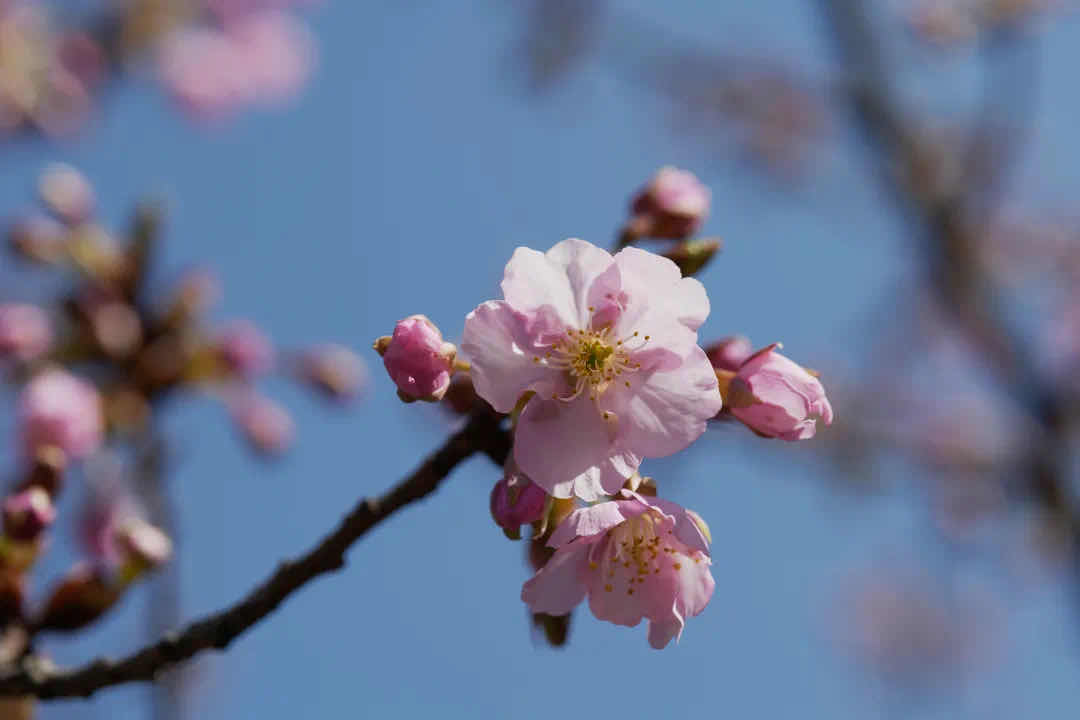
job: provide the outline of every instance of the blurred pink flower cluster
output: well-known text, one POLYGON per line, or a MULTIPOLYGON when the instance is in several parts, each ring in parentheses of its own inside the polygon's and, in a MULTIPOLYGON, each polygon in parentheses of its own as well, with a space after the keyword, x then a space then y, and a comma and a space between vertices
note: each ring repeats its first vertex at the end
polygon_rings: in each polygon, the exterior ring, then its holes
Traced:
POLYGON ((615 254, 579 239, 563 240, 545 253, 520 246, 506 265, 501 286, 503 299, 484 302, 466 316, 459 354, 427 317, 416 315, 399 322, 393 334, 374 343, 403 400, 441 400, 453 383, 450 377, 467 375, 470 388, 495 414, 511 418, 513 450, 490 496, 491 516, 510 538, 519 538, 521 525, 532 524, 535 574, 523 587, 522 598, 536 616, 564 616, 587 596, 594 616, 629 627, 648 619, 650 645, 660 649, 681 635, 686 619, 703 611, 713 593, 708 528, 697 513, 656 497, 656 484, 638 472, 645 458, 670 456, 686 449, 704 433, 710 421, 732 416, 760 436, 794 441, 814 437, 818 421, 832 423, 833 411, 816 376, 777 352, 776 343, 754 354, 745 337, 724 339, 707 351, 698 345, 698 331, 711 311, 704 285, 689 275, 699 271, 720 246, 693 239, 709 214, 710 192, 689 172, 665 167, 635 196, 615 254), (634 246, 647 238, 677 241, 664 256, 634 246))
POLYGON ((152 523, 141 498, 148 491, 129 478, 137 471, 115 472, 106 467, 111 456, 142 456, 155 444, 165 401, 183 393, 209 392, 227 407, 238 431, 255 451, 270 456, 286 450, 295 431, 290 414, 256 389, 256 382, 276 369, 340 404, 357 396, 367 379, 361 358, 343 346, 324 344, 293 352, 278 351, 265 334, 250 321, 240 320, 214 327, 205 316, 221 292, 214 277, 205 271, 189 271, 162 292, 149 284, 147 268, 160 235, 161 211, 148 203, 138 206, 128 233, 114 233, 100 222, 93 185, 79 171, 66 165, 52 165, 43 172, 38 189, 43 211, 14 222, 8 231, 9 248, 18 259, 63 272, 72 280, 45 308, 21 301, 0 300, 0 373, 18 390, 15 436, 18 466, 15 485, 3 502, 3 534, 0 538, 0 625, 15 620, 39 630, 76 630, 93 622, 115 604, 131 584, 170 559, 173 541, 152 523), (40 608, 25 607, 27 574, 46 545, 46 533, 57 517, 55 501, 75 468, 90 490, 81 530, 89 561, 74 566, 63 576, 40 608))
POLYGON ((178 28, 168 35, 161 44, 159 63, 164 84, 186 111, 201 117, 219 117, 249 105, 276 104, 289 99, 299 91, 309 76, 314 59, 314 44, 309 31, 294 15, 280 9, 289 2, 257 2, 253 0, 209 0, 208 23, 178 28))

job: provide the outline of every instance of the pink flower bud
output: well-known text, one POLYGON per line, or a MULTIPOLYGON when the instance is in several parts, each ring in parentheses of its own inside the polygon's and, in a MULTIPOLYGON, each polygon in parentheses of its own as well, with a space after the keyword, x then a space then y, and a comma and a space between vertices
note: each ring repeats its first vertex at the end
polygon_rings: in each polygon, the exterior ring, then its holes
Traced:
POLYGON ((255 450, 265 455, 277 455, 287 450, 292 441, 295 429, 294 424, 288 412, 267 398, 255 393, 250 393, 239 399, 232 402, 232 412, 234 423, 255 450))
POLYGON ((95 199, 93 188, 85 176, 73 167, 63 164, 54 164, 44 170, 39 181, 39 194, 47 207, 66 223, 77 224, 90 218, 94 211, 95 199))
POLYGON ((634 223, 640 225, 637 234, 660 238, 683 239, 695 234, 708 216, 711 200, 711 191, 699 182, 693 173, 668 166, 660 169, 648 185, 642 189, 632 201, 631 210, 634 216, 634 223))
POLYGON ((525 524, 529 524, 541 519, 548 496, 546 492, 520 472, 512 460, 508 463, 506 473, 493 487, 490 497, 490 508, 493 519, 513 539, 520 539, 520 527, 525 524))
POLYGON ((99 394, 92 385, 62 370, 49 370, 34 377, 22 391, 19 402, 19 414, 24 451, 30 457, 35 457, 46 447, 56 447, 71 459, 82 459, 94 453, 102 444, 104 432, 102 406, 99 394))
POLYGON ((753 348, 748 338, 738 335, 722 339, 705 348, 706 353, 712 365, 716 369, 737 372, 741 366, 750 356, 753 352, 753 348))
POLYGON ((20 542, 35 542, 54 520, 56 512, 48 492, 40 487, 34 486, 7 498, 3 504, 2 511, 4 535, 9 539, 20 542))
POLYGON ((413 315, 398 322, 392 337, 379 339, 376 343, 376 349, 383 354, 384 365, 399 390, 399 395, 404 401, 423 400, 433 402, 440 401, 449 386, 457 348, 452 344, 444 341, 440 331, 429 319, 422 315, 413 315))
POLYGON ((221 359, 230 371, 244 377, 251 377, 266 372, 271 368, 274 358, 274 350, 268 338, 253 324, 247 321, 238 321, 223 329, 218 335, 217 346, 221 359))
POLYGON ((363 360, 352 351, 342 346, 329 344, 306 351, 301 361, 300 371, 303 378, 314 387, 332 399, 345 401, 354 398, 366 383, 367 371, 363 360))
POLYGON ((65 256, 68 233, 66 228, 53 218, 43 215, 32 215, 16 221, 8 230, 8 241, 12 250, 24 259, 45 264, 57 263, 65 256))
POLYGON ((24 362, 32 360, 49 350, 52 340, 52 333, 47 314, 36 306, 20 304, 0 304, 0 358, 11 357, 24 362))
POLYGON ((773 344, 754 354, 740 367, 730 386, 728 405, 735 417, 759 434, 791 441, 812 438, 816 431, 816 421, 821 418, 827 426, 833 422, 833 411, 820 381, 803 368, 776 351, 780 344, 773 344))

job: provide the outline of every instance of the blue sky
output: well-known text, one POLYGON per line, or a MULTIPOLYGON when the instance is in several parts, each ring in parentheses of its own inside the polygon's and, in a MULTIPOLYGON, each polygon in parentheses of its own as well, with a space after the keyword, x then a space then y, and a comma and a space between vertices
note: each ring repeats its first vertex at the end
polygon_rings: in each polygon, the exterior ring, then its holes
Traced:
MULTIPOLYGON (((544 99, 526 97, 506 62, 517 31, 513 12, 487 0, 375 3, 328 0, 310 16, 321 47, 320 68, 303 96, 287 110, 254 112, 211 130, 186 123, 144 79, 119 87, 82 140, 58 147, 33 142, 6 146, 0 185, 0 215, 26 207, 38 168, 51 159, 75 163, 97 184, 107 218, 119 226, 133 201, 150 191, 171 205, 161 280, 194 263, 213 266, 226 286, 217 318, 251 317, 287 348, 335 339, 368 354, 374 380, 364 403, 340 413, 286 383, 270 381, 266 389, 294 412, 299 431, 295 449, 278 464, 259 463, 238 444, 220 407, 199 397, 174 408, 165 425, 181 455, 171 480, 182 518, 180 565, 185 618, 198 616, 234 601, 285 557, 309 546, 359 498, 395 483, 446 435, 451 423, 434 408, 400 405, 367 346, 406 314, 425 312, 453 339, 471 307, 496 295, 502 267, 518 244, 545 249, 568 235, 609 244, 631 191, 663 163, 694 169, 714 189, 714 210, 705 231, 725 238, 725 253, 702 275, 714 312, 701 332, 704 340, 742 331, 760 344, 783 339, 787 352, 828 375, 866 342, 868 309, 911 280, 912 240, 880 196, 868 166, 838 124, 814 155, 810 181, 789 192, 672 134, 654 97, 592 63, 544 99)), ((488 517, 487 496, 498 472, 482 457, 464 464, 434 498, 405 511, 353 548, 345 571, 311 585, 223 654, 199 659, 191 718, 482 717, 545 718, 554 713, 677 717, 691 714, 840 720, 882 717, 1071 718, 1080 699, 1070 611, 1054 584, 1002 589, 1001 655, 977 679, 950 697, 900 708, 831 642, 837 592, 852 572, 888 555, 926 557, 925 512, 905 493, 856 498, 829 490, 830 470, 808 447, 780 447, 727 427, 707 433, 689 452, 647 465, 667 497, 698 510, 712 526, 716 594, 705 614, 690 621, 679 647, 650 651, 643 628, 622 629, 577 612, 569 648, 556 651, 533 645, 518 592, 526 576, 521 545, 506 541, 488 517)), ((812 3, 664 3, 664 11, 637 0, 620 3, 700 42, 727 49, 752 45, 820 75, 828 57, 812 3)), ((1063 163, 1077 109, 1065 66, 1076 61, 1077 21, 1069 17, 1045 36, 1043 96, 1027 161, 1017 175, 1023 192, 1077 186, 1079 169, 1063 163)), ((64 665, 104 652, 120 654, 140 644, 145 597, 137 591, 107 621, 78 638, 48 640, 45 647, 64 665)), ((145 688, 109 689, 93 700, 49 704, 42 719, 145 717, 145 688)), ((35 296, 42 276, 15 273, 6 259, 0 269, 3 296, 35 296)), ((956 568, 957 576, 985 576, 978 562, 956 568)), ((967 77, 959 64, 948 81, 959 85, 967 77)))

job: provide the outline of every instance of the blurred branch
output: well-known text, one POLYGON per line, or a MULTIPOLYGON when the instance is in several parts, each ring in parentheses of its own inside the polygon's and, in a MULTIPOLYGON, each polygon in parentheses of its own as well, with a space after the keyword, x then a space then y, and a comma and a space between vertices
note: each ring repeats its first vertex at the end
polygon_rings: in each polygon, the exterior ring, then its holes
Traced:
POLYGON ((501 465, 510 451, 510 435, 500 427, 500 416, 481 411, 472 415, 466 424, 409 476, 380 497, 363 499, 343 518, 338 527, 302 556, 282 562, 274 573, 235 605, 196 622, 121 660, 99 659, 79 668, 67 670, 53 668, 46 660, 34 655, 26 656, 18 667, 0 673, 0 696, 33 695, 40 698, 88 697, 101 688, 130 682, 153 681, 161 671, 206 649, 225 649, 232 641, 268 616, 289 596, 319 576, 342 569, 348 549, 367 532, 399 510, 433 493, 456 466, 478 452, 482 452, 501 465))
MULTIPOLYGON (((983 352, 1011 398, 1035 421, 1039 429, 1030 442, 1024 488, 1068 534, 1068 541, 1074 549, 1080 546, 1080 528, 1069 505, 1066 448, 1073 410, 1069 394, 1045 380, 1026 343, 1010 330, 993 285, 984 275, 978 248, 981 220, 972 217, 977 194, 997 186, 1008 163, 991 161, 993 178, 970 186, 972 167, 951 179, 943 169, 948 163, 941 151, 925 141, 925 131, 900 108, 883 53, 863 0, 820 0, 846 74, 844 88, 852 104, 861 129, 880 158, 879 167, 887 188, 925 231, 930 280, 942 309, 950 314, 976 347, 983 352)), ((995 42, 1014 44, 1020 42, 1013 29, 1001 36, 995 42)), ((1001 137, 997 131, 972 143, 973 154, 982 143, 1001 137)), ((1008 56, 1030 58, 1030 54, 1014 46, 1008 56)), ((984 110, 999 107, 1004 100, 987 101, 984 110)), ((987 79, 986 97, 992 96, 993 80, 987 79)), ((1012 79, 1012 87, 1025 87, 1024 80, 1012 79)), ((992 208, 980 207, 983 219, 992 208)), ((1030 69, 1035 65, 1027 60, 1023 65, 1030 69)))

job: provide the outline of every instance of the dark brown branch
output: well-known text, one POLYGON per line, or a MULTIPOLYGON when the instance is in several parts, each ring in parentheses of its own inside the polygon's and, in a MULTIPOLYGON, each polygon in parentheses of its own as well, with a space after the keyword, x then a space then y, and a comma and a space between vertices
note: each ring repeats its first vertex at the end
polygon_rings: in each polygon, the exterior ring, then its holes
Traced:
POLYGON ((69 670, 57 669, 39 657, 30 654, 16 667, 0 673, 0 696, 32 695, 42 699, 89 696, 100 689, 124 683, 151 681, 162 671, 207 649, 225 649, 232 641, 268 616, 288 597, 319 576, 342 569, 349 548, 367 532, 399 510, 432 494, 456 466, 477 452, 483 452, 497 462, 503 462, 511 449, 508 433, 500 427, 498 417, 489 413, 477 413, 437 451, 408 477, 380 497, 364 499, 341 521, 338 527, 302 556, 282 562, 269 578, 236 604, 196 622, 123 659, 115 660, 101 658, 82 667, 69 670))

